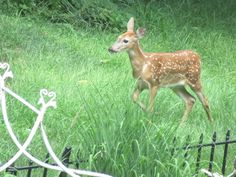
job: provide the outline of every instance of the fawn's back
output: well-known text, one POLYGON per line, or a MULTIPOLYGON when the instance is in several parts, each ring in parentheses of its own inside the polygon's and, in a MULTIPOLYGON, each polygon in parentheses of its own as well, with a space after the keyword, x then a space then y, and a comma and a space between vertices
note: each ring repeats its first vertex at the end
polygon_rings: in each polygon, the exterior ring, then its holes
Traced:
POLYGON ((189 85, 192 87, 196 87, 194 88, 200 87, 199 83, 200 77, 200 58, 198 54, 192 51, 188 50, 183 50, 185 51, 180 51, 169 53, 144 53, 145 61, 145 65, 144 63, 142 71, 140 74, 143 79, 149 82, 152 82, 152 84, 158 85, 161 87, 172 87, 182 85, 189 85))

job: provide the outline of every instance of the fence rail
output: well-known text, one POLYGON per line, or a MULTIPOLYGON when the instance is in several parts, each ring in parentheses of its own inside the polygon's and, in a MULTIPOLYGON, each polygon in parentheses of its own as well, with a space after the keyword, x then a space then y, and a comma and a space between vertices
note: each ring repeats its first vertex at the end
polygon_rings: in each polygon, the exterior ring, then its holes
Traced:
MULTIPOLYGON (((200 164, 202 156, 202 150, 206 148, 210 148, 210 153, 208 169, 209 172, 212 172, 213 168, 214 157, 217 145, 218 146, 224 146, 223 156, 221 170, 221 174, 224 175, 225 175, 226 167, 227 164, 228 150, 230 144, 236 144, 236 140, 230 140, 231 135, 229 129, 226 133, 225 137, 225 141, 217 141, 217 133, 215 132, 213 133, 212 138, 212 142, 203 144, 204 135, 202 133, 199 138, 198 144, 194 145, 190 145, 189 141, 190 137, 188 136, 186 141, 186 145, 184 147, 175 148, 172 149, 171 151, 171 155, 174 156, 174 154, 178 151, 183 150, 185 151, 184 156, 185 159, 187 159, 189 151, 190 150, 197 150, 197 156, 195 166, 195 175, 197 176, 199 172, 200 168, 200 164)), ((176 147, 177 140, 176 136, 173 140, 173 145, 176 147)), ((236 156, 236 150, 234 153, 235 153, 236 156)))
MULTIPOLYGON (((30 159, 28 162, 28 166, 16 166, 14 162, 11 166, 6 169, 6 172, 12 175, 17 176, 18 172, 23 171, 27 171, 27 177, 32 177, 32 171, 35 169, 43 169, 42 177, 47 177, 48 173, 48 169, 43 167, 39 165, 35 165, 30 159)), ((68 167, 69 165, 73 165, 77 167, 75 168, 79 168, 80 163, 85 161, 80 160, 78 156, 77 155, 77 159, 75 161, 71 161, 70 159, 71 151, 72 153, 72 148, 70 147, 66 147, 63 152, 61 158, 62 161, 64 165, 68 167)), ((56 163, 49 163, 49 153, 47 153, 44 162, 54 166, 58 166, 57 165, 56 163)), ((65 172, 61 172, 59 175, 59 177, 67 177, 67 175, 65 172)))

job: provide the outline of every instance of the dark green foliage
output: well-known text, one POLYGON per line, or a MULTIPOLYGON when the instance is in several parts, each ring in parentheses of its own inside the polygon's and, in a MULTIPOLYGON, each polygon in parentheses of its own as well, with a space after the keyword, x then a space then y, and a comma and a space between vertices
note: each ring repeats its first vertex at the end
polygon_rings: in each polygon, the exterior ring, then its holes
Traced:
MULTIPOLYGON (((212 27, 213 31, 217 26, 217 30, 232 30, 236 23, 235 19, 236 13, 236 0, 228 0, 226 4, 224 0, 207 1, 203 0, 184 0, 180 1, 170 0, 106 0, 99 1, 85 0, 2 0, 0 3, 0 11, 3 11, 14 14, 19 14, 22 16, 30 16, 43 18, 55 23, 68 23, 73 24, 74 27, 88 27, 102 30, 107 29, 111 30, 115 32, 125 30, 126 22, 131 16, 135 17, 140 25, 145 26, 149 29, 153 29, 164 34, 171 29, 187 30, 182 28, 183 24, 188 24, 184 27, 190 28, 194 27, 195 32, 200 27, 212 27), (173 26, 175 28, 166 28, 169 26, 173 26)), ((235 29, 234 31, 230 31, 230 33, 235 33, 235 29)))
POLYGON ((45 0, 42 1, 38 0, 3 0, 2 5, 6 7, 7 11, 17 11, 20 15, 24 16, 29 15, 37 15, 50 20, 51 22, 60 23, 70 23, 76 26, 95 27, 99 29, 111 29, 116 32, 119 29, 124 27, 124 23, 128 17, 128 13, 124 13, 120 10, 124 6, 130 3, 124 3, 124 1, 117 3, 108 0, 104 1, 97 1, 75 0, 53 0, 55 1, 45 0))

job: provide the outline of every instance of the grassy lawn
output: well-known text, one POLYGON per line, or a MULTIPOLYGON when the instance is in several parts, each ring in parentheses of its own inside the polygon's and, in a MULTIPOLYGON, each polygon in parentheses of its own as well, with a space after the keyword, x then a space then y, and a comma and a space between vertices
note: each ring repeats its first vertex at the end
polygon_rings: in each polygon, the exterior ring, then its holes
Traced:
MULTIPOLYGON (((169 89, 161 89, 156 97, 155 114, 146 114, 136 105, 131 102, 131 95, 135 82, 132 77, 130 63, 126 52, 114 55, 109 54, 107 50, 116 39, 119 33, 115 33, 84 29, 74 29, 70 24, 53 24, 43 21, 35 21, 29 18, 12 17, 0 14, 0 56, 1 62, 9 62, 15 78, 8 82, 8 87, 36 106, 39 96, 39 89, 44 88, 55 91, 57 95, 57 110, 49 109, 44 121, 48 135, 55 151, 60 155, 65 146, 72 146, 74 153, 79 147, 82 159, 87 159, 88 163, 82 163, 81 168, 107 173, 118 177, 139 176, 151 177, 162 176, 190 176, 194 169, 194 157, 189 157, 189 164, 182 168, 182 153, 171 159, 168 150, 172 146, 171 142, 174 136, 178 136, 179 146, 185 145, 186 136, 191 135, 191 141, 197 143, 200 134, 204 132, 204 142, 209 142, 214 131, 218 134, 218 139, 223 140, 227 130, 231 128, 233 137, 236 139, 236 44, 235 21, 227 21, 223 24, 211 19, 205 25, 197 26, 191 23, 197 18, 190 22, 178 21, 181 17, 177 17, 175 23, 168 21, 158 24, 149 31, 141 42, 144 51, 173 51, 183 49, 191 49, 197 51, 202 57, 202 81, 205 94, 208 98, 214 120, 214 126, 210 125, 206 115, 198 99, 184 128, 178 127, 184 108, 183 102, 169 89)), ((14 99, 8 96, 9 116, 13 127, 22 143, 23 142, 34 122, 36 115, 28 110, 14 99)), ((10 140, 2 120, 0 126, 0 162, 2 163, 10 157, 17 150, 10 140)), ((29 149, 35 155, 43 160, 46 151, 38 133, 29 149)), ((213 168, 220 172, 223 148, 216 151, 216 164, 213 168)), ((229 163, 234 158, 236 145, 232 145, 229 151, 229 163)), ((202 167, 208 165, 209 152, 205 151, 203 155, 204 161, 202 167)), ((147 104, 148 98, 146 91, 141 97, 147 104)), ((18 164, 24 164, 25 159, 21 158, 18 164)), ((226 173, 231 171, 230 164, 226 173)), ((50 172, 53 177, 56 172, 50 172)))

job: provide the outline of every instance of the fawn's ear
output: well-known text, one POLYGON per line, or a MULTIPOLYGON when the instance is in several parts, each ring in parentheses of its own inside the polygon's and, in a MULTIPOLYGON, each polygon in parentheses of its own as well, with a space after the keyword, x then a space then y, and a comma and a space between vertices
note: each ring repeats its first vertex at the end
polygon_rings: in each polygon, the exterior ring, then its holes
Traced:
POLYGON ((145 28, 138 28, 136 32, 136 33, 138 37, 138 38, 142 38, 145 34, 146 30, 145 28))
POLYGON ((134 29, 134 19, 135 18, 131 17, 127 24, 127 31, 132 31, 133 33, 134 29))

